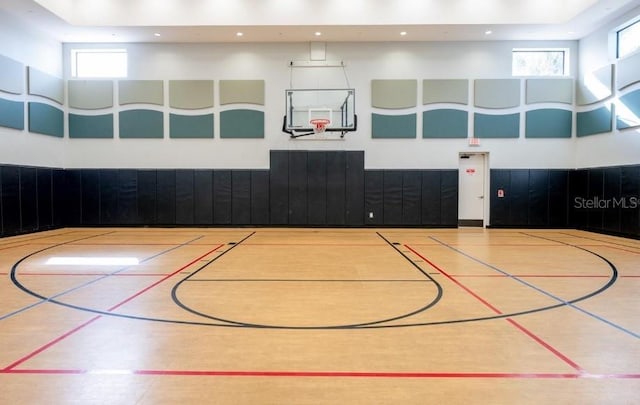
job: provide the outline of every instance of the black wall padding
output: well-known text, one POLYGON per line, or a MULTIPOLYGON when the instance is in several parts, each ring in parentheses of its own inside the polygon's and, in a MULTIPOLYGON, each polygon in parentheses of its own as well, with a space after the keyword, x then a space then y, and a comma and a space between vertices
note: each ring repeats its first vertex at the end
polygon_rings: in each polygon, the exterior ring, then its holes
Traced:
POLYGON ((52 170, 48 168, 37 168, 37 195, 38 217, 38 230, 45 230, 53 227, 53 210, 52 187, 52 170))
POLYGON ((443 223, 441 221, 442 215, 441 208, 441 176, 442 172, 439 170, 430 170, 421 172, 421 194, 422 198, 421 205, 421 224, 429 226, 439 226, 443 223))
POLYGON ((269 187, 269 170, 251 170, 251 224, 256 225, 266 225, 270 223, 270 217, 269 204, 270 200, 269 187))
POLYGON ((323 151, 310 151, 307 155, 307 173, 308 179, 307 198, 308 225, 327 225, 327 154, 323 151))
POLYGON ((289 216, 289 178, 289 168, 288 170, 289 160, 288 151, 270 151, 270 158, 270 223, 274 225, 283 225, 288 224, 289 216))
POLYGON ((421 224, 421 206, 422 200, 421 196, 422 190, 422 176, 420 171, 403 171, 402 196, 402 225, 417 225, 421 224))
POLYGON ((457 226, 458 220, 458 170, 443 170, 441 174, 441 219, 440 226, 453 227, 457 226))
POLYGON ((548 196, 549 218, 548 224, 543 224, 543 226, 552 228, 568 226, 568 212, 570 202, 568 196, 569 170, 554 169, 549 171, 549 192, 548 196))
MULTIPOLYGON (((601 168, 596 168, 594 169, 590 169, 588 173, 588 196, 590 201, 604 200, 604 170, 601 168)), ((603 209, 596 207, 587 209, 587 229, 602 230, 603 228, 603 209)))
POLYGON ((640 166, 626 166, 621 168, 620 176, 621 182, 621 189, 620 196, 626 204, 621 210, 621 223, 620 232, 629 235, 640 236, 640 166))
POLYGON ((345 152, 329 151, 327 155, 327 224, 334 226, 342 226, 346 224, 346 196, 347 192, 346 187, 346 176, 347 164, 345 152))
POLYGON ((511 224, 515 224, 523 226, 528 226, 529 222, 529 198, 530 194, 529 189, 529 170, 525 169, 512 170, 510 177, 510 192, 511 196, 510 201, 510 207, 509 220, 511 224))
POLYGON ((194 173, 194 223, 200 225, 208 225, 213 224, 213 172, 210 170, 196 170, 194 173))
POLYGON ((403 197, 402 192, 403 172, 399 170, 385 170, 383 176, 383 190, 384 194, 383 199, 383 207, 384 225, 397 225, 402 224, 402 199, 403 197))
POLYGON ((100 170, 84 169, 80 171, 82 192, 81 195, 81 205, 82 209, 81 214, 81 220, 83 225, 100 225, 100 170))
POLYGON ((137 173, 137 223, 139 224, 154 225, 158 223, 157 218, 157 174, 156 170, 138 170, 137 173))
POLYGON ((251 172, 248 170, 232 170, 232 224, 237 225, 251 225, 251 172))
POLYGON ((5 235, 11 235, 21 233, 20 197, 20 168, 15 166, 4 166, 1 171, 2 201, 3 227, 3 231, 5 235))
POLYGON ((288 180, 289 184, 288 191, 288 223, 294 225, 303 225, 307 223, 307 151, 293 151, 289 153, 288 174, 288 180))
POLYGON ((510 210, 510 202, 511 194, 510 190, 511 178, 510 180, 511 170, 494 169, 490 171, 490 222, 492 226, 509 226, 510 224, 509 214, 510 210), (501 190, 504 194, 503 197, 499 197, 498 194, 501 190))
POLYGON ((604 198, 605 204, 609 206, 603 210, 603 230, 612 233, 619 233, 621 230, 621 214, 622 206, 620 198, 621 192, 621 167, 605 168, 604 171, 604 198))
POLYGON ((175 170, 162 169, 157 171, 157 178, 156 189, 157 193, 156 206, 157 224, 164 225, 172 225, 176 223, 176 177, 175 170))
POLYGON ((118 174, 116 169, 101 169, 100 174, 100 224, 105 225, 118 225, 117 214, 118 216, 118 193, 119 189, 118 184, 118 174))
POLYGON ((549 218, 549 171, 546 169, 533 169, 529 171, 529 182, 528 186, 529 192, 528 216, 527 225, 534 227, 545 227, 550 223, 549 218))
POLYGON ((384 193, 384 170, 367 170, 365 173, 365 225, 382 225, 384 222, 384 203, 383 199, 384 193))
POLYGON ((232 223, 232 176, 230 170, 216 170, 213 172, 214 178, 214 224, 227 225, 232 223))
POLYGON ((195 208, 194 199, 194 170, 180 169, 176 171, 176 225, 189 225, 194 224, 194 212, 195 208))
POLYGON ((364 151, 346 151, 346 185, 345 189, 347 192, 345 198, 346 209, 345 212, 345 219, 346 225, 353 226, 360 226, 364 225, 365 218, 364 211, 364 151))
POLYGON ((137 201, 138 195, 137 174, 136 170, 125 169, 125 170, 118 170, 118 182, 119 186, 118 197, 117 224, 130 225, 137 224, 137 201))
POLYGON ((589 177, 589 173, 587 169, 569 171, 569 226, 576 228, 586 228, 588 223, 588 214, 587 209, 581 207, 582 201, 588 198, 589 177))
POLYGON ((20 200, 21 232, 33 232, 38 230, 38 217, 37 184, 37 169, 32 167, 20 167, 20 200))

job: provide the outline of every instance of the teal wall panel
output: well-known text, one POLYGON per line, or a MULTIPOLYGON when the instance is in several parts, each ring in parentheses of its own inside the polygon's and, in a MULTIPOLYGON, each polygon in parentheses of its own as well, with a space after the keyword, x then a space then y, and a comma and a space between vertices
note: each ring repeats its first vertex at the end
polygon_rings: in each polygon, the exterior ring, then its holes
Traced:
POLYGON ((24 91, 24 65, 19 62, 2 55, 0 55, 0 91, 3 92, 15 94, 22 94, 24 91))
POLYGON ((580 137, 603 133, 612 132, 612 124, 613 106, 608 107, 602 107, 595 110, 584 112, 578 112, 576 118, 577 136, 580 137))
POLYGON ((525 138, 571 138, 572 122, 572 112, 560 109, 539 109, 526 112, 525 138))
POLYGON ((640 126, 640 89, 624 95, 619 98, 619 107, 616 108, 616 113, 617 129, 623 129, 640 126))
POLYGON ((170 114, 170 138, 214 138, 214 115, 212 114, 191 116, 174 114, 170 114))
POLYGON ((128 139, 135 138, 163 138, 164 134, 163 113, 159 111, 137 109, 133 110, 123 111, 119 113, 119 137, 128 139))
POLYGON ((640 53, 636 53, 628 57, 620 60, 619 60, 617 64, 616 83, 618 89, 622 89, 640 81, 640 53))
POLYGON ((481 108, 500 109, 516 107, 520 105, 520 79, 477 79, 475 82, 475 106, 481 108))
POLYGON ((417 106, 417 80, 411 79, 404 79, 400 80, 371 80, 371 106, 375 108, 390 109, 398 109, 411 108, 417 106))
POLYGON ((520 113, 501 115, 493 115, 476 113, 474 116, 474 133, 476 138, 519 138, 520 118, 520 113))
POLYGON ((220 114, 220 138, 264 138, 264 112, 260 111, 244 109, 222 111, 220 114))
POLYGON ((114 138, 114 118, 113 114, 92 115, 81 115, 69 113, 69 138, 114 138))
POLYGON ((64 137, 64 112, 60 109, 46 104, 34 102, 28 102, 28 112, 29 132, 37 133, 57 137, 64 137))
POLYGON ((613 93, 613 65, 610 64, 583 75, 585 76, 576 84, 576 103, 579 105, 587 105, 592 104, 610 97, 613 93))
POLYGON ((526 79, 526 104, 545 103, 558 103, 573 104, 573 79, 526 79))
POLYGON ((64 104, 64 80, 60 78, 47 74, 31 67, 28 67, 28 94, 41 96, 54 101, 61 105, 64 104))
POLYGON ((437 109, 439 110, 423 111, 422 134, 422 138, 467 138, 468 134, 468 112, 460 110, 450 109, 437 109))
POLYGON ((397 115, 383 115, 372 113, 372 138, 416 138, 417 126, 417 114, 397 115))
POLYGON ((24 129, 24 103, 20 101, 16 101, 6 100, 0 98, 0 126, 5 127, 22 130, 24 129))
POLYGON ((164 105, 164 97, 163 80, 120 80, 118 84, 119 93, 118 98, 119 105, 135 104, 137 103, 146 104, 164 105))
POLYGON ((249 104, 264 105, 265 103, 265 80, 222 80, 219 82, 220 88, 220 105, 243 103, 249 104))
POLYGON ((430 79, 426 80, 423 80, 422 105, 437 103, 451 103, 467 105, 469 101, 469 81, 465 79, 430 79))
POLYGON ((89 110, 108 108, 113 107, 113 82, 109 80, 72 80, 67 82, 68 89, 69 107, 73 108, 89 110))

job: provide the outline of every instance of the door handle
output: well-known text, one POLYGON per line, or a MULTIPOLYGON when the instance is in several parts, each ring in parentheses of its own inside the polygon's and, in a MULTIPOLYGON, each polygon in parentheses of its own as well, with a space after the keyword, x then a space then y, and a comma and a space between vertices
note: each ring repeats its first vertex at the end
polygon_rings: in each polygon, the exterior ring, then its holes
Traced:
POLYGON ((484 199, 484 196, 478 196, 479 199, 484 199))

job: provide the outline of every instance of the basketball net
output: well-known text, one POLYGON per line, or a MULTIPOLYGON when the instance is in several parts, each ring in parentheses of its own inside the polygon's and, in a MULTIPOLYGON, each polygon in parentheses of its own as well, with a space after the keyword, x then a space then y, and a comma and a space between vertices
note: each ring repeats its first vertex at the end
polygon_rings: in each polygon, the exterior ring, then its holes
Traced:
POLYGON ((326 129, 329 124, 330 126, 331 120, 324 118, 315 118, 317 119, 312 119, 308 122, 312 125, 313 131, 316 136, 317 137, 321 139, 325 138, 326 129))

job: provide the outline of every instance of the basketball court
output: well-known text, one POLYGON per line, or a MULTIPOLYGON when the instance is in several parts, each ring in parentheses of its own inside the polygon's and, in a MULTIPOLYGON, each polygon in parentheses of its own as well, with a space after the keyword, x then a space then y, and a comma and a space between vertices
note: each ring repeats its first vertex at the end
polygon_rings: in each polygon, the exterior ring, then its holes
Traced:
POLYGON ((44 397, 51 403, 256 403, 351 403, 530 403, 635 404, 640 387, 640 317, 638 310, 640 241, 574 230, 547 230, 467 228, 453 229, 123 228, 65 228, 0 240, 0 377, 3 398, 11 403, 41 403, 44 397))

